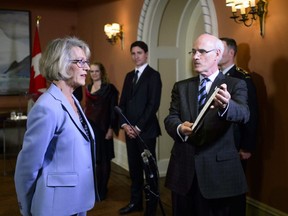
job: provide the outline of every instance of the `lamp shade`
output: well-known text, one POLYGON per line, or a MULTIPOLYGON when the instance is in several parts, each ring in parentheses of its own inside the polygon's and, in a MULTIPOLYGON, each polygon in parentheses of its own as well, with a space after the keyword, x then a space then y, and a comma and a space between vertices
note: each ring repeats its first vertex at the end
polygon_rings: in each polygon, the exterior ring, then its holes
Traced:
POLYGON ((233 0, 226 0, 226 6, 231 6, 235 4, 235 1, 233 0))
POLYGON ((113 33, 116 34, 120 32, 120 24, 116 23, 112 23, 112 27, 111 28, 113 33))
POLYGON ((104 31, 108 38, 111 38, 112 34, 112 25, 110 24, 106 24, 104 27, 104 31))
POLYGON ((255 0, 250 0, 250 5, 251 7, 255 7, 255 0))
POLYGON ((104 25, 104 31, 107 37, 107 41, 113 45, 116 44, 117 40, 120 39, 121 41, 121 46, 123 50, 123 38, 124 33, 123 32, 122 25, 121 25, 117 23, 111 23, 113 24, 108 24, 104 25))
POLYGON ((239 9, 243 7, 243 2, 245 1, 241 0, 235 0, 235 8, 238 9, 239 9))

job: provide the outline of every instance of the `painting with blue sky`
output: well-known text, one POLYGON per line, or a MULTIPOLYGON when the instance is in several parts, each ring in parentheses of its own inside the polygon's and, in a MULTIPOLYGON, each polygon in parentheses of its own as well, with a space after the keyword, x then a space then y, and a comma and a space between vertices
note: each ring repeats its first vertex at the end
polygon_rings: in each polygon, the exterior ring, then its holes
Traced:
POLYGON ((7 95, 24 94, 28 91, 29 87, 30 75, 31 53, 31 49, 30 42, 31 44, 30 31, 30 12, 28 11, 0 10, 0 95, 7 95))

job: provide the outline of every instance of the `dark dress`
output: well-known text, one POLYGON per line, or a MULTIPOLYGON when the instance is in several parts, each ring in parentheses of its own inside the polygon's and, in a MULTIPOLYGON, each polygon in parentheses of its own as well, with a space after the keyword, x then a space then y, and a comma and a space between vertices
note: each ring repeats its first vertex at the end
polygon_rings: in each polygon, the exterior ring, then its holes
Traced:
POLYGON ((102 84, 100 89, 92 94, 90 93, 92 85, 88 85, 85 90, 86 98, 86 103, 85 112, 86 116, 90 123, 94 131, 96 140, 97 168, 97 180, 99 192, 100 199, 105 199, 108 190, 107 186, 110 175, 111 167, 111 159, 115 158, 114 149, 114 145, 113 138, 109 140, 105 139, 105 136, 109 128, 113 129, 114 133, 118 134, 119 129, 118 124, 118 117, 114 110, 114 107, 117 106, 119 93, 113 84, 102 84))

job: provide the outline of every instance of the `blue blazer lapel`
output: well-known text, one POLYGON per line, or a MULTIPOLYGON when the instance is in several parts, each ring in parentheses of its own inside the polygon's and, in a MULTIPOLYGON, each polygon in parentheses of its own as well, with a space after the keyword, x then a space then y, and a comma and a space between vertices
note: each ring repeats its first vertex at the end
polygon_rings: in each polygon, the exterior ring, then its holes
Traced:
MULTIPOLYGON (((55 99, 60 101, 64 110, 66 110, 72 121, 85 137, 88 138, 83 128, 79 118, 68 101, 64 95, 59 89, 58 87, 57 87, 53 84, 51 84, 51 88, 49 88, 49 92, 55 99)), ((76 100, 76 105, 78 109, 81 113, 82 111, 82 109, 75 97, 73 96, 75 102, 76 100)), ((85 120, 87 121, 86 117, 85 120)), ((93 134, 92 132, 91 134, 93 134)), ((85 115, 84 116, 85 118, 85 115)))
MULTIPOLYGON (((93 139, 95 139, 94 136, 94 132, 87 118, 86 117, 85 113, 84 113, 80 104, 76 98, 74 96, 73 94, 73 96, 74 100, 77 107, 83 118, 83 119, 86 123, 89 129, 90 135, 91 135, 93 139)), ((82 128, 84 127, 80 127, 80 129, 83 133, 84 131, 85 137, 86 135, 86 134, 84 130, 82 128)), ((79 119, 80 125, 81 123, 79 119)))

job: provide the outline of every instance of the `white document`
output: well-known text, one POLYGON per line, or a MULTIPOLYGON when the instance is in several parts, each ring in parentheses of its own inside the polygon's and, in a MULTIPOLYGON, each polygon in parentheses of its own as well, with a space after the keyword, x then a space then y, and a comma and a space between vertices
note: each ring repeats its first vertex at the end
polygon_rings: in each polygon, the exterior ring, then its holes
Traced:
POLYGON ((195 121, 192 126, 192 132, 195 129, 200 122, 207 110, 210 106, 213 101, 213 100, 220 89, 219 87, 216 87, 213 93, 207 101, 197 117, 195 121))

